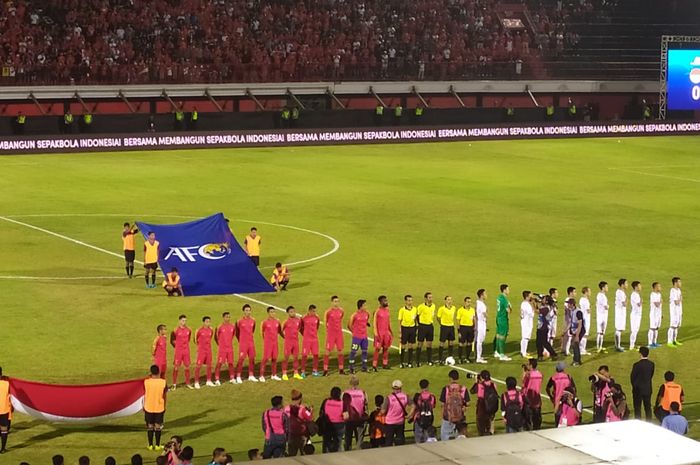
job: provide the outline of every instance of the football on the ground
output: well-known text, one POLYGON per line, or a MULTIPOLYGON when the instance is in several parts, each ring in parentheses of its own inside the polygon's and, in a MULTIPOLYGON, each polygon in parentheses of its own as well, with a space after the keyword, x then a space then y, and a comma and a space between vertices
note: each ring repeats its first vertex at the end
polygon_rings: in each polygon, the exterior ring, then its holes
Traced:
POLYGON ((449 366, 454 366, 456 362, 454 358, 455 357, 449 356, 445 359, 445 364, 449 366))

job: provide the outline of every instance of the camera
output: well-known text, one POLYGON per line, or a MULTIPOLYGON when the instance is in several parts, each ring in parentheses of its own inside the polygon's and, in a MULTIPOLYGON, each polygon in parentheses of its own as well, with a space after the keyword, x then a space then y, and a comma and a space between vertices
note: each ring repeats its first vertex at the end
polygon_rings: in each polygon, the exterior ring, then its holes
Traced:
POLYGON ((597 383, 600 379, 597 373, 595 374, 593 374, 588 378, 589 382, 593 383, 597 383))
POLYGON ((468 379, 472 379, 477 378, 478 375, 471 373, 466 373, 466 378, 468 379))

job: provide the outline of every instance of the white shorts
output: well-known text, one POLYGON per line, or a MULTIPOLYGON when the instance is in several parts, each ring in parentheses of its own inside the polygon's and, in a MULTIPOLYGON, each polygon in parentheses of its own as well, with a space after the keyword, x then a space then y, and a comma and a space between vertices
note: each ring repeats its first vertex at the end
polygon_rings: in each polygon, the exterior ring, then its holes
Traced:
POLYGON ((625 331, 626 327, 626 322, 627 318, 626 309, 624 308, 619 309, 615 308, 615 327, 616 331, 625 331))
POLYGON ((661 325, 662 315, 661 310, 651 310, 650 313, 650 329, 659 329, 661 325))
POLYGON ((477 323, 476 340, 477 343, 483 343, 485 339, 486 335, 486 325, 481 323, 477 323))
POLYGON ((637 333, 639 330, 641 325, 642 315, 643 314, 639 313, 632 312, 630 315, 630 328, 631 332, 637 333))
POLYGON ((671 308, 670 311, 670 326, 676 328, 681 326, 682 322, 682 309, 676 308, 671 308))
POLYGON ((585 334, 586 336, 590 334, 591 318, 591 314, 589 313, 585 315, 584 314, 584 318, 585 334))
POLYGON ((549 328, 548 337, 554 339, 552 338, 556 338, 557 330, 557 317, 555 314, 552 319, 550 323, 549 328))
POLYGON ((598 333, 603 334, 605 333, 607 329, 608 319, 608 312, 606 311, 604 312, 597 312, 596 315, 596 328, 598 333))
POLYGON ((528 319, 522 319, 521 322, 521 338, 524 339, 531 339, 533 327, 533 321, 528 319))

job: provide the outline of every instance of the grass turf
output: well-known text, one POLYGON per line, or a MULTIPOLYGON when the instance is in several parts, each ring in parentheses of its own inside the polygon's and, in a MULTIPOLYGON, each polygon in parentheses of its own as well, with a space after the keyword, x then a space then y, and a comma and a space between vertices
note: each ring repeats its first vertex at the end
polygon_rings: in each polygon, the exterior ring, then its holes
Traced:
MULTIPOLYGON (((695 312, 698 271, 700 164, 697 160, 700 137, 644 138, 462 143, 18 156, 0 158, 0 216, 63 214, 59 216, 13 216, 19 220, 120 254, 122 221, 177 222, 167 215, 200 216, 223 210, 239 238, 255 223, 263 238, 262 267, 306 259, 329 251, 333 243, 322 237, 261 222, 296 226, 326 233, 340 241, 340 249, 328 258, 292 268, 293 280, 288 293, 253 296, 276 306, 317 304, 323 311, 331 294, 339 294, 348 316, 357 298, 367 298, 373 307, 378 294, 388 294, 394 317, 405 293, 412 293, 418 302, 424 291, 431 290, 438 304, 447 293, 457 301, 483 287, 490 291, 491 329, 484 352, 490 357, 497 287, 502 281, 511 284, 513 308, 518 308, 520 290, 592 286, 602 279, 611 283, 610 299, 618 277, 643 281, 644 316, 638 342, 646 343, 650 282, 660 280, 666 301, 672 275, 684 279, 685 320, 680 332, 683 348, 653 350, 658 385, 666 368, 675 371, 686 392, 688 419, 699 420, 700 371, 692 354, 699 349, 700 319, 695 312)), ((205 313, 217 320, 225 309, 238 316, 243 301, 233 296, 165 299, 159 290, 145 290, 141 279, 51 280, 0 279, 3 298, 1 365, 7 375, 46 382, 89 383, 142 377, 150 364, 149 350, 158 322, 174 327, 178 313, 186 313, 194 330, 205 313)), ((165 435, 182 434, 202 463, 215 446, 224 446, 242 461, 248 448, 261 447, 260 414, 275 393, 287 396, 292 387, 302 390, 307 400, 317 407, 333 385, 345 386, 348 379, 335 375, 330 378, 177 391, 169 396, 165 435)), ((62 452, 70 463, 85 453, 98 462, 112 454, 123 464, 137 451, 151 461, 140 415, 96 426, 53 425, 18 415, 14 421, 7 460, 48 463, 51 455, 62 452)), ((0 220, 0 276, 121 276, 124 263, 116 257, 23 226, 0 220)), ((630 403, 629 370, 637 353, 585 357, 582 368, 572 369, 585 405, 592 403, 586 377, 605 363, 626 389, 630 403)), ((367 394, 388 393, 392 378, 401 378, 409 391, 416 391, 419 378, 426 377, 438 391, 448 372, 442 366, 360 376, 367 394)), ((509 363, 490 362, 486 367, 498 378, 521 374, 519 359, 509 363)), ((517 354, 520 329, 513 315, 508 353, 517 354)), ((669 309, 665 301, 660 341, 665 341, 669 309)), ((253 305, 256 319, 264 318, 264 307, 253 305)), ((553 364, 545 363, 545 377, 553 373, 553 364)), ((613 330, 609 328, 606 343, 611 347, 613 330)), ((690 436, 700 438, 696 427, 690 436)))

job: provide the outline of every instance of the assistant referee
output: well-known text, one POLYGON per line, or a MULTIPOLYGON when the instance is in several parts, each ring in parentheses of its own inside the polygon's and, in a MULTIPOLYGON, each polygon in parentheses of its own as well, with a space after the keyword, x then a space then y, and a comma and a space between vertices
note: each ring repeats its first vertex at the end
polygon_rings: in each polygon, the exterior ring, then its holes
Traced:
POLYGON ((412 304, 413 300, 411 295, 406 295, 404 298, 404 306, 399 309, 398 316, 401 328, 400 353, 400 365, 403 369, 405 367, 412 368, 413 358, 413 352, 416 341, 416 324, 417 310, 412 304), (407 349, 408 349, 408 361, 406 365, 404 362, 404 356, 407 349))

